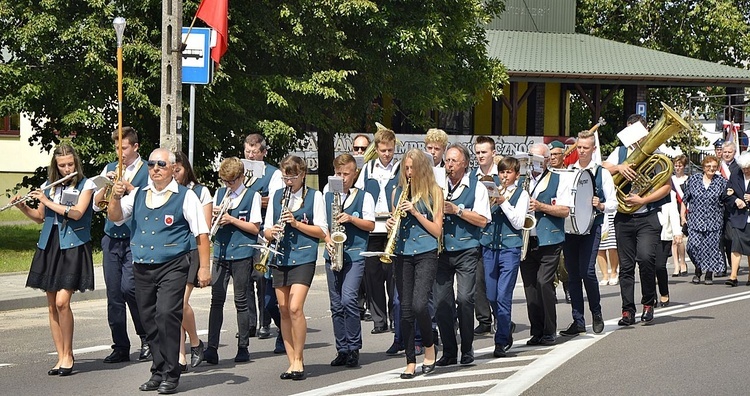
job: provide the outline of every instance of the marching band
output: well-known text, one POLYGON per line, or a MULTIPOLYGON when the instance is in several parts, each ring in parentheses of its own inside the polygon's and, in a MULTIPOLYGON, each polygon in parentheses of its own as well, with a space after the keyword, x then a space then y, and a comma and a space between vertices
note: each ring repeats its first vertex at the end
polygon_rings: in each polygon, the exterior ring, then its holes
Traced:
MULTIPOLYGON (((531 336, 527 345, 553 345, 558 335, 573 336, 586 332, 583 290, 588 297, 594 334, 604 330, 595 263, 605 214, 614 213, 622 260, 621 283, 623 310, 620 326, 634 325, 633 268, 641 264, 643 323, 651 322, 656 301, 654 255, 635 244, 659 238, 657 215, 670 197, 670 186, 654 174, 644 193, 640 170, 643 141, 666 139, 682 121, 667 111, 667 126, 660 121, 658 134, 639 132, 629 150, 617 149, 603 165, 591 160, 598 141, 590 130, 579 133, 576 145, 578 161, 567 168, 550 165, 550 148, 563 152, 559 146, 532 145, 527 153, 495 158, 495 141, 488 136, 476 137, 473 148, 479 167, 470 168, 471 153, 464 144, 448 144, 445 132, 433 128, 426 137, 424 150, 410 149, 399 162, 395 157, 397 138, 393 130, 379 129, 368 149, 359 146, 354 154, 341 154, 334 161, 335 173, 321 192, 306 186, 306 161, 291 154, 283 159, 278 169, 264 162, 266 143, 260 135, 249 135, 245 142, 245 159, 225 158, 218 169, 223 185, 212 198, 206 187, 199 185, 186 158, 157 148, 145 162, 138 156, 138 134, 128 126, 112 136, 124 157, 106 166, 101 175, 113 180, 111 186, 97 187, 91 207, 108 215, 103 243, 110 323, 114 345, 105 362, 112 363, 130 359, 124 311, 128 307, 142 343, 140 359, 153 358, 152 376, 140 389, 172 393, 189 366, 184 350, 185 331, 191 338, 190 366, 219 363, 217 352, 229 277, 233 279, 238 328, 236 362, 250 361, 249 341, 259 323, 267 338, 272 317, 280 330, 275 353, 286 353, 289 364, 280 379, 305 380, 304 349, 307 330, 304 308, 322 241, 336 352, 330 366, 358 367, 363 342, 359 296, 363 282, 374 324, 371 334, 383 333, 395 326, 395 342, 388 355, 405 350, 407 365, 400 378, 409 379, 416 375, 416 355, 424 354, 421 372, 428 375, 441 366, 474 363, 473 335, 488 333, 494 321, 494 357, 505 358, 513 344, 515 325, 511 320, 512 292, 520 272, 525 295, 531 336), (207 346, 196 335, 192 309, 187 302, 193 286, 212 286, 207 346), (556 273, 564 251, 573 320, 568 328, 558 331, 555 285, 556 273), (259 288, 256 317, 253 282, 259 288), (477 316, 485 319, 474 329, 475 302, 477 316), (209 263, 209 243, 213 243, 213 264, 209 263), (437 357, 439 339, 444 344, 441 358, 437 357), (364 153, 363 163, 354 157, 364 153)), ((64 350, 55 372, 69 362, 64 350)), ((672 209, 672 223, 680 222, 672 209)))

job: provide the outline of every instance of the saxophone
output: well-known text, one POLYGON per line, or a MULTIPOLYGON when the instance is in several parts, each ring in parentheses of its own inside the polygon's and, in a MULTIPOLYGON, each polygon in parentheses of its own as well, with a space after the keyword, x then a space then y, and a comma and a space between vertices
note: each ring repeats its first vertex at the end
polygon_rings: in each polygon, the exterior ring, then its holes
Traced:
POLYGON ((391 257, 395 250, 396 244, 399 234, 401 219, 406 216, 406 212, 400 209, 401 203, 409 199, 410 199, 410 179, 408 179, 405 187, 401 193, 393 211, 392 217, 394 218, 395 223, 389 231, 387 235, 387 240, 384 251, 385 254, 380 256, 380 262, 391 265, 392 261, 391 257))
MULTIPOLYGON (((528 246, 530 234, 531 230, 536 227, 536 216, 530 213, 527 213, 524 219, 524 223, 522 227, 522 242, 521 253, 520 257, 521 261, 525 260, 528 250, 528 246)), ((529 191, 531 172, 531 166, 527 166, 527 173, 522 185, 523 190, 527 191, 531 195, 529 191)))
POLYGON ((340 195, 339 193, 334 193, 333 202, 331 210, 331 217, 332 221, 331 230, 331 240, 334 246, 332 255, 331 256, 331 269, 334 271, 340 271, 343 265, 344 243, 347 239, 344 226, 338 222, 337 218, 342 211, 342 205, 340 195))
MULTIPOLYGON (((274 236, 273 242, 270 241, 266 241, 265 245, 261 248, 261 254, 259 260, 255 263, 254 268, 257 271, 261 273, 266 273, 268 270, 268 263, 271 252, 277 253, 279 241, 284 238, 284 228, 280 232, 274 236), (273 247, 270 246, 273 243, 273 247)), ((285 211, 287 210, 291 195, 291 187, 286 187, 283 192, 281 203, 281 209, 279 219, 275 225, 284 226, 284 222, 281 220, 285 211)))
POLYGON ((212 222, 209 236, 210 240, 213 240, 217 232, 220 227, 219 223, 224 214, 227 213, 231 205, 229 197, 232 191, 229 187, 226 187, 226 192, 222 199, 221 204, 212 222))

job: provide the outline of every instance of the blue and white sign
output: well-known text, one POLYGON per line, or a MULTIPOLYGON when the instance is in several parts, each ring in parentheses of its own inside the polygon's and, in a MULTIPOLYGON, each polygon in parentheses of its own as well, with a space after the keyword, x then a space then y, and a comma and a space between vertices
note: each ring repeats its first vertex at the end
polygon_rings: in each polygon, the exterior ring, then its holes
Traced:
POLYGON ((636 102, 636 109, 635 113, 642 116, 642 117, 647 118, 647 103, 645 102, 636 102))
MULTIPOLYGON (((182 54, 182 84, 207 84, 210 82, 213 63, 210 58, 211 28, 193 28, 187 38, 186 47, 182 54)), ((183 26, 182 31, 182 39, 184 43, 189 28, 183 26)))

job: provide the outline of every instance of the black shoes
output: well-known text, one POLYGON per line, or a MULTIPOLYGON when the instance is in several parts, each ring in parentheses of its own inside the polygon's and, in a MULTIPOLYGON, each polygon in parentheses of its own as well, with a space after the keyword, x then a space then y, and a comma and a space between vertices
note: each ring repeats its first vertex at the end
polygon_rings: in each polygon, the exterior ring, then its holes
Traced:
POLYGON ((140 391, 153 391, 157 390, 160 386, 161 382, 156 380, 150 380, 140 385, 139 388, 140 391))
POLYGON ((389 331, 387 326, 382 326, 384 327, 375 327, 371 330, 371 334, 378 334, 385 333, 389 331))
POLYGON ((140 351, 138 359, 140 361, 148 360, 152 358, 152 353, 150 349, 150 347, 148 343, 142 342, 140 351))
POLYGON ((400 375, 400 378, 403 379, 412 379, 415 377, 415 373, 402 372, 400 375))
POLYGON ((399 344, 395 342, 385 351, 386 355, 390 356, 394 356, 399 354, 400 352, 404 350, 404 348, 399 344))
POLYGON ((653 306, 649 305, 644 305, 643 308, 643 312, 641 317, 641 321, 645 324, 649 324, 653 319, 654 317, 653 310, 653 306))
POLYGON ((123 362, 130 361, 130 357, 128 351, 122 350, 114 349, 110 355, 104 358, 103 363, 118 363, 123 362))
POLYGON ((292 379, 292 373, 290 372, 284 372, 280 375, 280 379, 285 380, 292 379))
POLYGON ((694 284, 699 284, 700 282, 700 276, 698 275, 694 275, 691 281, 694 284))
POLYGON ((205 344, 201 341, 199 341, 199 345, 195 347, 191 347, 191 366, 194 368, 201 364, 204 358, 205 344))
POLYGON ((157 393, 162 394, 173 394, 177 392, 178 382, 162 381, 157 389, 157 393))
POLYGON ((213 347, 210 346, 204 350, 203 360, 208 363, 214 365, 218 364, 219 359, 218 356, 217 349, 213 347))
POLYGON ((603 318, 601 313, 597 314, 592 314, 593 319, 593 323, 592 327, 595 334, 599 334, 603 332, 604 328, 605 327, 603 318))
POLYGON ((261 339, 267 339, 271 337, 271 332, 269 326, 261 326, 260 330, 258 332, 258 338, 261 339))
POLYGON ((425 365, 423 362, 422 366, 421 371, 422 369, 422 374, 429 374, 435 371, 435 369, 437 361, 429 365, 425 365))
POLYGON ((495 344, 495 347, 493 352, 493 356, 497 358, 506 357, 507 355, 506 350, 507 352, 508 347, 502 344, 495 344))
POLYGON ((556 343, 556 339, 554 335, 545 335, 541 337, 540 341, 540 345, 549 346, 549 345, 553 345, 556 343))
POLYGON ((575 322, 574 322, 570 324, 568 328, 559 332, 560 335, 563 336, 570 337, 574 337, 586 332, 585 326, 582 325, 575 322))
POLYGON ((659 306, 662 307, 666 307, 669 305, 670 301, 669 295, 665 295, 667 296, 661 296, 659 302, 659 306))
POLYGON ((249 352, 247 347, 239 347, 236 355, 234 359, 235 362, 246 362, 250 361, 250 357, 249 352))
POLYGON ((340 366, 344 366, 346 363, 348 358, 348 354, 344 352, 338 352, 336 357, 335 359, 331 361, 330 365, 334 367, 340 366))
POLYGON ((47 374, 50 376, 55 376, 59 375, 59 368, 53 368, 49 370, 47 374))
POLYGON ((468 365, 473 363, 474 361, 474 357, 472 353, 465 353, 461 355, 460 364, 463 365, 468 365))
POLYGON ((346 366, 350 368, 354 368, 359 367, 359 351, 357 350, 353 350, 355 351, 350 351, 347 357, 346 362, 346 366))
POLYGON ((63 376, 68 376, 72 374, 73 370, 73 366, 72 366, 68 368, 60 367, 58 370, 58 375, 62 377, 63 376))
POLYGON ((188 371, 188 366, 189 365, 185 364, 178 363, 180 367, 181 373, 187 373, 188 371))
POLYGON ((513 333, 514 333, 516 328, 516 324, 515 323, 511 321, 510 326, 510 328, 508 338, 508 344, 504 346, 506 353, 512 346, 514 341, 513 337, 513 333))
POLYGON ((725 285, 727 285, 733 287, 737 287, 738 285, 738 280, 736 279, 729 279, 725 281, 725 285))
POLYGON ((477 335, 485 335, 490 333, 491 331, 491 325, 482 324, 480 323, 474 330, 474 334, 477 335))
POLYGON ((713 274, 709 271, 707 271, 704 280, 704 284, 707 285, 713 285, 713 274))
POLYGON ((621 319, 618 321, 618 325, 621 326, 630 326, 634 324, 635 322, 634 315, 632 312, 628 311, 624 311, 623 310, 621 319))
POLYGON ((292 371, 291 374, 291 379, 296 381, 300 380, 304 380, 306 378, 304 369, 304 367, 302 371, 292 371))
POLYGON ((448 357, 444 355, 434 363, 436 364, 436 365, 441 367, 450 365, 454 365, 458 363, 458 361, 456 357, 448 357))
POLYGON ((526 344, 529 346, 534 346, 541 345, 541 338, 543 337, 536 335, 532 335, 532 337, 528 340, 526 344))

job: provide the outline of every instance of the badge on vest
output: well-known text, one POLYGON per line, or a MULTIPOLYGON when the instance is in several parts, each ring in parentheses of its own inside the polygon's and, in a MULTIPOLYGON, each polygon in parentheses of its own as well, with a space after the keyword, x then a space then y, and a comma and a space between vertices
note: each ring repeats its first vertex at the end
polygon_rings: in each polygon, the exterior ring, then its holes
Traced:
POLYGON ((173 224, 174 220, 174 215, 165 215, 165 217, 164 222, 166 226, 170 226, 173 224))
POLYGON ((554 205, 552 206, 556 205, 556 198, 552 198, 551 201, 551 205, 554 205))
POLYGON ((309 221, 306 215, 306 213, 303 213, 303 217, 300 221, 304 224, 308 224, 309 221))
POLYGON ((462 210, 465 209, 465 205, 464 204, 460 204, 459 203, 458 208, 462 210))
POLYGON ((241 214, 238 218, 240 221, 244 222, 248 221, 247 220, 246 216, 242 215, 241 214))

